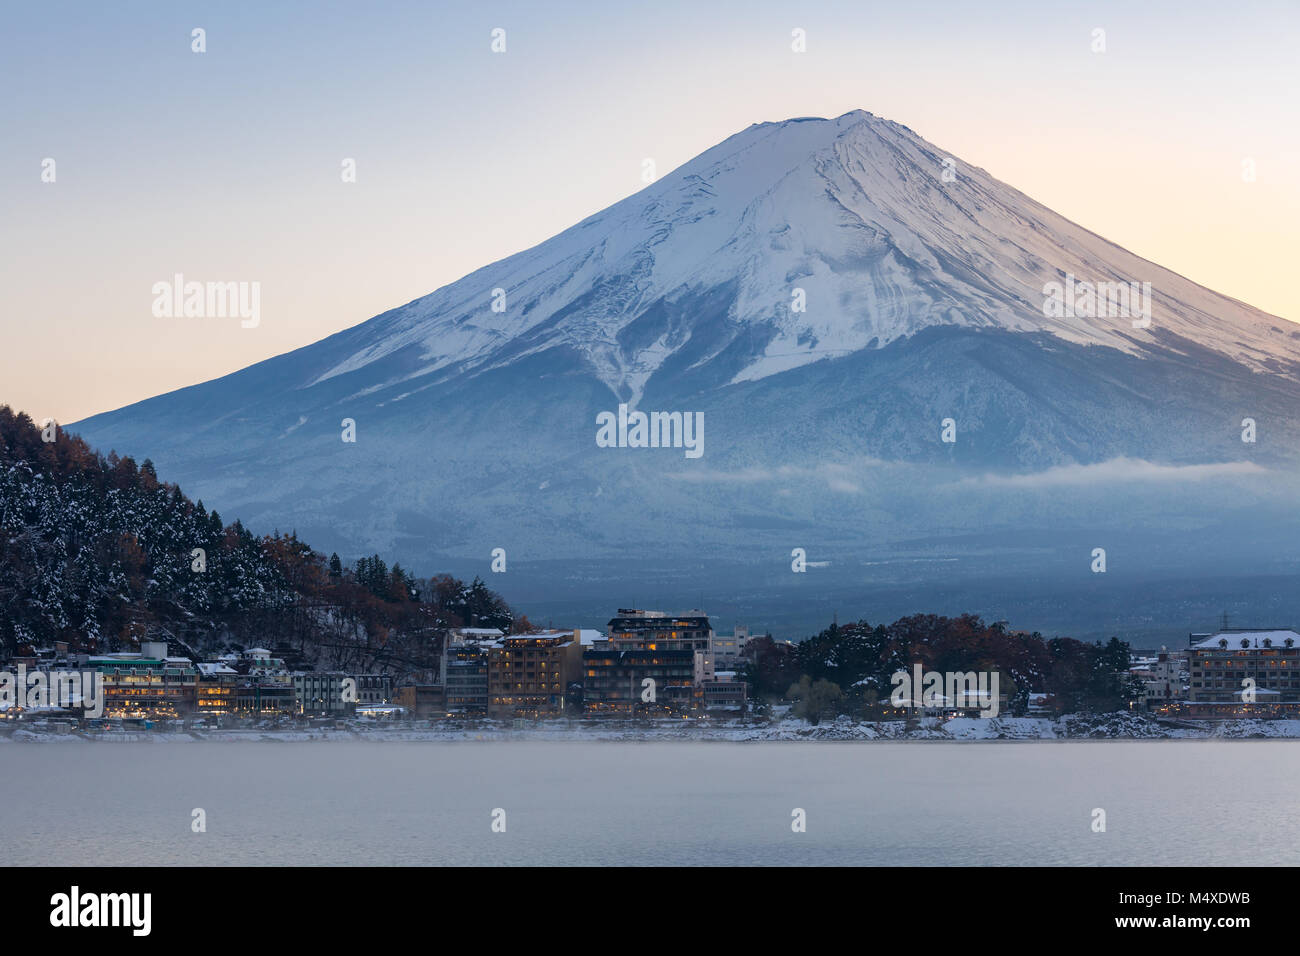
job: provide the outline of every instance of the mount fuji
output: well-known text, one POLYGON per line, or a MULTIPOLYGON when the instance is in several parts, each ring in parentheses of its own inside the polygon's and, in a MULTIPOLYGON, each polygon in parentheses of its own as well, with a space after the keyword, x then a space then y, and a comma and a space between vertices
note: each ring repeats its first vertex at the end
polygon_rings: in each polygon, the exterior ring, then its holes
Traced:
POLYGON ((258 531, 296 529, 309 543, 351 558, 377 550, 415 569, 487 573, 492 548, 507 549, 506 595, 561 614, 597 616, 634 599, 682 606, 704 599, 727 616, 784 626, 823 626, 830 613, 967 610, 1085 633, 1192 626, 1229 605, 1296 619, 1295 590, 1297 451, 1300 447, 1300 327, 1213 292, 1104 240, 893 122, 860 112, 752 125, 638 192, 540 244, 327 339, 216 379, 71 425, 94 446, 154 460, 159 475, 258 531), (597 446, 597 415, 627 410, 702 413, 704 454, 694 459, 674 449, 597 446), (1149 289, 1149 323, 1095 309, 1051 309, 1045 289, 1087 282, 1149 289), (1093 548, 1107 549, 1107 573, 1089 567, 1093 548), (807 552, 808 571, 792 571, 793 549, 807 552), (356 442, 341 441, 344 418, 354 421, 356 442))

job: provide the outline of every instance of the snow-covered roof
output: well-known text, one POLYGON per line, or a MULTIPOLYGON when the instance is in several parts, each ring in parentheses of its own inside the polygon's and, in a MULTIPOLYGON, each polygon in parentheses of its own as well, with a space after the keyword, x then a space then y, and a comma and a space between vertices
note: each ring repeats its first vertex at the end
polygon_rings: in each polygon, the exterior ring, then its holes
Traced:
POLYGON ((1254 649, 1265 647, 1265 640, 1269 641, 1273 647, 1284 647, 1287 639, 1292 640, 1294 646, 1300 648, 1300 634, 1293 630, 1260 630, 1258 631, 1232 631, 1218 632, 1192 646, 1198 649, 1220 649, 1220 641, 1226 641, 1228 649, 1241 649, 1243 640, 1247 641, 1247 647, 1254 649))
POLYGON ((580 641, 583 645, 591 645, 598 641, 603 641, 605 638, 603 632, 593 629, 579 629, 580 641))
POLYGON ((533 633, 510 635, 510 639, 559 639, 566 638, 571 640, 574 635, 574 629, 558 630, 545 630, 533 633))
POLYGON ((232 674, 236 674, 237 672, 223 663, 215 662, 201 662, 196 665, 199 671, 206 676, 232 674))

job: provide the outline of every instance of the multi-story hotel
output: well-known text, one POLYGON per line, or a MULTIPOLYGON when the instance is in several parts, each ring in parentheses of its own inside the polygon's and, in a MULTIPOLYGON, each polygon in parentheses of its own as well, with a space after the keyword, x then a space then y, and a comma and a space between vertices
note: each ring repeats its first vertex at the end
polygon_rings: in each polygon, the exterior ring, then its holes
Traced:
POLYGON ((237 684, 234 700, 234 713, 248 717, 286 716, 298 713, 298 700, 292 677, 285 668, 284 660, 272 656, 269 650, 262 648, 251 648, 240 655, 234 666, 243 675, 237 684))
POLYGON ((440 678, 444 691, 445 712, 450 715, 487 715, 489 702, 488 683, 488 656, 491 649, 499 646, 505 634, 497 629, 462 628, 452 630, 444 643, 441 661, 440 678))
POLYGON ((355 711, 357 700, 346 700, 344 682, 348 679, 346 674, 338 673, 303 672, 292 675, 292 683, 296 704, 296 712, 303 715, 330 716, 344 716, 355 711))
POLYGON ((612 713, 618 714, 697 711, 711 706, 729 709, 744 705, 745 685, 715 673, 715 655, 721 648, 728 663, 738 658, 738 634, 720 647, 707 616, 700 610, 674 615, 659 611, 620 609, 608 625, 608 639, 595 641, 583 653, 584 709, 591 714, 612 713))
POLYGON ((239 678, 238 672, 223 662, 201 662, 195 666, 198 672, 196 684, 196 717, 220 717, 229 715, 234 712, 235 689, 239 678))
POLYGON ((732 634, 712 634, 710 640, 710 651, 716 668, 720 670, 730 670, 740 667, 744 662, 744 651, 751 637, 749 628, 743 625, 736 625, 732 634))
POLYGON ((1143 688, 1141 703, 1143 710, 1165 713, 1180 707, 1187 697, 1187 655, 1179 652, 1170 652, 1163 646, 1155 657, 1135 659, 1130 669, 1133 675, 1141 681, 1143 688))
POLYGON ((285 681, 257 677, 242 679, 236 686, 234 698, 234 713, 246 717, 290 716, 297 713, 297 701, 293 684, 285 681))
POLYGON ((664 612, 620 608, 608 625, 608 640, 627 650, 637 649, 684 650, 709 652, 714 634, 708 618, 703 611, 693 610, 680 615, 671 615, 664 612))
POLYGON ((1289 629, 1252 630, 1226 629, 1213 634, 1191 634, 1188 656, 1189 675, 1188 708, 1194 716, 1231 716, 1275 712, 1292 712, 1300 710, 1300 633, 1289 629))
POLYGON ((747 701, 747 682, 738 679, 734 672, 719 671, 714 675, 704 680, 702 684, 704 706, 710 710, 744 711, 747 701))
POLYGON ((104 716, 119 718, 173 718, 191 713, 195 709, 197 672, 188 658, 169 657, 166 642, 142 642, 138 653, 131 652, 81 656, 81 665, 99 671, 103 676, 104 716))
POLYGON ((583 679, 584 711, 593 714, 631 714, 635 712, 651 713, 672 710, 689 710, 694 708, 697 651, 682 649, 635 648, 626 650, 614 641, 596 641, 583 651, 583 679))
POLYGON ((388 675, 378 674, 356 675, 357 693, 357 703, 364 705, 378 705, 393 703, 393 695, 392 678, 388 675))
POLYGON ((546 632, 504 638, 488 649, 488 715, 492 717, 531 717, 563 714, 569 683, 581 681, 583 655, 579 630, 546 632))

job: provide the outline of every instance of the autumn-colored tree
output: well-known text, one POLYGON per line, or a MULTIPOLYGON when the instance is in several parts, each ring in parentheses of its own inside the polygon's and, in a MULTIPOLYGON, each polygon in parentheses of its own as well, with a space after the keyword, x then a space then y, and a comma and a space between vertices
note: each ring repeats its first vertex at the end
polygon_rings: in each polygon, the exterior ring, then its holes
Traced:
POLYGON ((841 688, 835 683, 822 679, 815 680, 804 674, 797 683, 791 685, 784 696, 795 701, 792 711, 794 715, 807 720, 814 726, 818 725, 822 719, 834 715, 842 694, 841 688))

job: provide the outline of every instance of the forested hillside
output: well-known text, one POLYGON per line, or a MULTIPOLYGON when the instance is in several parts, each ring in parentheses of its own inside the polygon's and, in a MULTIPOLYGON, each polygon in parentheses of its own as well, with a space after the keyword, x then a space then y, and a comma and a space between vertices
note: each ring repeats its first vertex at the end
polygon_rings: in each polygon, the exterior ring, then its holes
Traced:
POLYGON ((375 554, 347 566, 337 555, 325 556, 291 533, 257 537, 237 520, 230 523, 158 477, 151 462, 97 453, 81 439, 52 425, 43 430, 27 416, 0 405, 0 643, 6 656, 63 639, 79 650, 127 650, 143 638, 163 638, 196 655, 260 645, 278 650, 299 666, 387 672, 417 678, 432 668, 447 628, 469 623, 519 632, 530 627, 477 578, 471 585, 445 575, 421 581, 375 554))
POLYGON ((793 645, 758 637, 750 649, 754 659, 747 676, 757 695, 796 697, 808 690, 796 691, 798 683, 806 680, 812 688, 821 687, 826 712, 867 716, 892 690, 892 675, 919 665, 928 672, 996 672, 1012 713, 1024 713, 1032 690, 1050 695, 1052 708, 1061 713, 1123 710, 1142 692, 1130 671, 1130 645, 1114 637, 1104 644, 1013 630, 1004 622, 985 623, 977 615, 942 616, 918 613, 881 626, 863 620, 834 625, 793 645))

